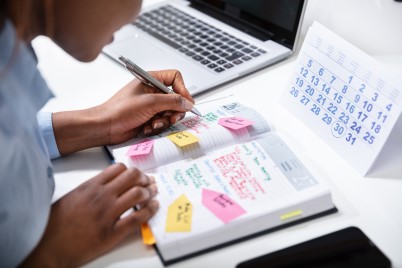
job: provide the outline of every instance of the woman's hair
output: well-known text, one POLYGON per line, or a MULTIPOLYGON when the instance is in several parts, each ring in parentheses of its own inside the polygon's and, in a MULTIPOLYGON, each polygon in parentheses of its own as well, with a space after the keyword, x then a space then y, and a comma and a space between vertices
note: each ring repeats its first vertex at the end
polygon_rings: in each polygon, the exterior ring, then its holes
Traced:
POLYGON ((7 20, 11 20, 13 23, 16 30, 17 38, 21 40, 28 41, 33 38, 32 34, 40 32, 48 35, 52 34, 53 28, 53 0, 0 0, 0 29, 7 20), (42 18, 42 21, 37 19, 42 18))

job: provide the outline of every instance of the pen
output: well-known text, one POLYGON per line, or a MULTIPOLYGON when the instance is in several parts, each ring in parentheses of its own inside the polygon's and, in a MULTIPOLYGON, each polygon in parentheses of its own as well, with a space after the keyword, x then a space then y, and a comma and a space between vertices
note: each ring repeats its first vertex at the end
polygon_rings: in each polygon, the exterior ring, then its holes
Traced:
MULTIPOLYGON (((123 62, 126 68, 127 69, 137 78, 143 83, 147 85, 158 89, 163 92, 167 94, 176 94, 173 90, 173 89, 167 87, 162 83, 160 81, 153 77, 147 72, 134 63, 130 60, 120 55, 119 60, 123 62)), ((196 115, 201 116, 202 116, 200 112, 194 107, 189 111, 196 115)))

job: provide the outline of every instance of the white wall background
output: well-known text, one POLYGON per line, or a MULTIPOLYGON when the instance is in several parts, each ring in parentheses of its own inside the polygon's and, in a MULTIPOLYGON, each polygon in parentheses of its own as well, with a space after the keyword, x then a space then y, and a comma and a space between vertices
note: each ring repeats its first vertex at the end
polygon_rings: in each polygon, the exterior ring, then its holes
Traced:
POLYGON ((308 3, 304 19, 302 30, 302 41, 309 27, 316 20, 339 35, 370 55, 379 55, 402 54, 402 2, 397 2, 393 0, 308 0, 308 3))

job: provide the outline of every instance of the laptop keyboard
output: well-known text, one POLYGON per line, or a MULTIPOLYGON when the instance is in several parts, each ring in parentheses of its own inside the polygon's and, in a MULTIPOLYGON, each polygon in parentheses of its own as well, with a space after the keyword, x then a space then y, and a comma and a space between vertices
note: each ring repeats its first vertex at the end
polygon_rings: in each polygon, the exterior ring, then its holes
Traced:
POLYGON ((145 13, 141 14, 133 24, 137 27, 182 53, 201 65, 218 73, 220 73, 254 59, 267 52, 263 49, 259 48, 222 31, 183 12, 169 5, 167 5, 145 13))

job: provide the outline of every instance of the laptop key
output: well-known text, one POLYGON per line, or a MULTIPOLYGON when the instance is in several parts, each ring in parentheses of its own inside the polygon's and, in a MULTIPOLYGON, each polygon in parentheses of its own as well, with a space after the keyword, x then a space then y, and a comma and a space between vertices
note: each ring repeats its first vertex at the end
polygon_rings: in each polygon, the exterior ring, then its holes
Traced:
POLYGON ((248 48, 244 48, 243 50, 242 48, 242 52, 248 53, 248 54, 253 52, 254 51, 248 48))
POLYGON ((163 42, 176 49, 180 48, 182 46, 177 43, 157 33, 153 31, 146 31, 147 33, 163 42))
POLYGON ((262 49, 258 49, 257 51, 262 54, 265 54, 266 52, 266 51, 262 49))
POLYGON ((201 55, 206 56, 210 55, 211 53, 207 51, 203 51, 201 54, 201 55))
POLYGON ((210 63, 210 61, 205 59, 201 61, 201 64, 205 65, 210 63))
POLYGON ((226 63, 226 61, 221 59, 222 60, 217 61, 217 64, 222 65, 226 63))
POLYGON ((192 57, 194 58, 193 59, 197 61, 199 61, 203 60, 203 57, 199 56, 200 55, 196 55, 192 57))
POLYGON ((233 67, 234 65, 230 63, 228 63, 223 66, 227 69, 228 69, 233 67))
POLYGON ((195 55, 195 53, 191 51, 190 51, 186 53, 186 55, 191 57, 191 56, 195 55))
POLYGON ((237 65, 241 64, 242 63, 244 62, 238 59, 236 60, 234 60, 233 63, 237 65))
POLYGON ((235 52, 229 56, 225 58, 227 59, 225 60, 231 61, 235 60, 243 56, 244 56, 244 54, 237 51, 235 52))
POLYGON ((251 57, 247 56, 245 56, 241 58, 242 60, 247 61, 251 59, 251 57))
POLYGON ((212 69, 213 68, 215 68, 219 66, 213 63, 209 64, 208 67, 212 69))
POLYGON ((254 57, 257 57, 261 55, 260 53, 256 52, 249 54, 254 57))
POLYGON ((214 70, 219 73, 224 71, 225 69, 221 67, 219 67, 214 70))
POLYGON ((212 55, 207 58, 213 61, 215 61, 219 59, 220 58, 214 55, 212 55))

